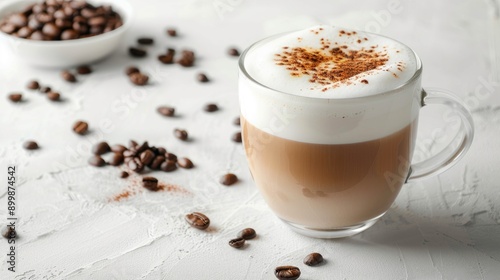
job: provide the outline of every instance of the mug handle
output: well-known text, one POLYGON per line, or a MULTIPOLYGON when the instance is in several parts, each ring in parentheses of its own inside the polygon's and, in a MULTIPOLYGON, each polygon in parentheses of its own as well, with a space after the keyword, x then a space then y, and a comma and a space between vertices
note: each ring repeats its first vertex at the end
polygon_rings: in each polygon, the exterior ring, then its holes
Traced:
POLYGON ((458 133, 451 142, 459 141, 459 144, 454 148, 451 144, 435 155, 427 159, 420 162, 411 164, 406 182, 424 178, 428 176, 440 174, 458 162, 466 153, 472 143, 474 135, 474 125, 472 117, 468 110, 464 107, 463 102, 450 93, 439 89, 422 89, 421 107, 435 104, 440 105, 444 105, 450 109, 449 114, 449 119, 461 125, 458 133))

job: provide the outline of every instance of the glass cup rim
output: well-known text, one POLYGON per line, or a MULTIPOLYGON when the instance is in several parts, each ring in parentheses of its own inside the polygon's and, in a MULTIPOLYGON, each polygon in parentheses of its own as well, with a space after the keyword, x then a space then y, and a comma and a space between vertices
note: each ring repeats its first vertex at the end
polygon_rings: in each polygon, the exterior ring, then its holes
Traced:
POLYGON ((312 101, 330 101, 335 100, 336 102, 349 101, 355 101, 378 98, 382 95, 384 96, 393 95, 401 92, 401 89, 412 83, 420 77, 422 73, 423 67, 422 63, 419 57, 413 49, 397 40, 390 37, 370 32, 362 31, 365 33, 384 38, 397 42, 411 50, 415 57, 417 66, 416 70, 408 80, 396 87, 389 90, 381 91, 368 96, 362 96, 342 98, 322 98, 298 95, 276 89, 262 83, 253 78, 248 72, 245 67, 245 58, 250 51, 263 42, 289 34, 297 31, 298 30, 292 31, 284 32, 268 36, 253 43, 243 51, 238 60, 238 66, 241 73, 250 81, 258 86, 278 94, 288 95, 292 98, 294 98, 312 101))

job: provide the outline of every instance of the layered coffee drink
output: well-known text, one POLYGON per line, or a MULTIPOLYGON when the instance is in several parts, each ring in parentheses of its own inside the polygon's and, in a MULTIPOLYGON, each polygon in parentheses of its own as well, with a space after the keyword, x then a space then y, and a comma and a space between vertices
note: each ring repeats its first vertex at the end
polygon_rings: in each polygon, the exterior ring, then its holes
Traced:
POLYGON ((421 67, 419 60, 411 49, 396 41, 382 36, 330 26, 317 26, 309 29, 272 37, 256 43, 245 52, 240 59, 239 95, 242 118, 242 132, 244 145, 250 169, 255 182, 267 203, 278 216, 292 226, 317 231, 332 231, 365 226, 376 219, 388 210, 408 176, 416 132, 421 93, 420 75, 415 75, 421 67))

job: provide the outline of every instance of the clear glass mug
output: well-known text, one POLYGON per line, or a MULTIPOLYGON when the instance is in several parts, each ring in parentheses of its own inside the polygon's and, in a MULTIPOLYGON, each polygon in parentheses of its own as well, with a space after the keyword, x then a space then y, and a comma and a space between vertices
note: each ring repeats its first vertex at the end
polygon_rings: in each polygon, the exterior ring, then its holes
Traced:
POLYGON ((443 172, 461 159, 472 143, 474 132, 472 117, 459 99, 443 91, 423 89, 421 85, 422 64, 416 53, 417 67, 411 79, 397 88, 371 96, 342 99, 328 99, 299 96, 275 90, 254 80, 245 69, 245 61, 248 53, 277 36, 273 36, 253 44, 239 58, 239 94, 243 143, 252 176, 266 202, 275 214, 295 231, 304 235, 319 238, 336 238, 349 236, 363 231, 373 225, 391 206, 404 183, 443 172), (419 110, 423 107, 432 104, 445 105, 453 120, 462 125, 453 143, 460 143, 447 148, 434 156, 421 162, 411 163, 416 138, 419 110), (317 143, 315 135, 331 139, 330 143, 317 143), (365 131, 373 131, 374 127, 377 131, 377 137, 369 136, 365 131), (324 131, 325 125, 331 129, 324 131))

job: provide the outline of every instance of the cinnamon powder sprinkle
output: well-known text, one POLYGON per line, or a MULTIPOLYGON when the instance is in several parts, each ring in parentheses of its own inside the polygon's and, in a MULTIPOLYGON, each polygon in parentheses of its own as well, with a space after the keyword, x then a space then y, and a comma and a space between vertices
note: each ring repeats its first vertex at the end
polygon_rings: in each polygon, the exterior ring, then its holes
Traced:
POLYGON ((348 79, 359 74, 372 70, 385 65, 389 58, 386 52, 377 52, 372 49, 367 50, 363 48, 359 50, 350 50, 346 45, 329 49, 322 49, 322 50, 299 47, 292 48, 284 47, 281 56, 275 58, 276 65, 282 66, 289 70, 292 77, 300 77, 306 73, 310 76, 309 82, 323 85, 329 85, 339 82, 347 82, 348 79))

